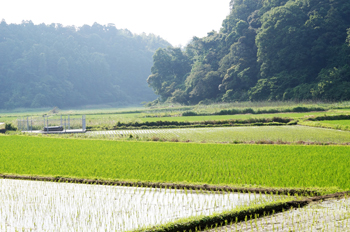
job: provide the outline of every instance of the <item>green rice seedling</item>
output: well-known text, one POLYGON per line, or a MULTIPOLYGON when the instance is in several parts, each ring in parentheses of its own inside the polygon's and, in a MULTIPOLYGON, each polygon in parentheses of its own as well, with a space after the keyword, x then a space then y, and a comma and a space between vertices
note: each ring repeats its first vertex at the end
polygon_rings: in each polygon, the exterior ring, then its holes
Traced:
POLYGON ((350 169, 350 147, 346 146, 255 145, 243 144, 239 145, 223 144, 195 144, 132 142, 120 142, 96 140, 79 140, 16 136, 1 136, 0 143, 2 149, 0 153, 0 173, 23 175, 56 176, 74 177, 88 179, 101 179, 149 182, 181 182, 220 185, 253 186, 301 188, 317 187, 326 188, 325 191, 337 191, 350 189, 350 169), (202 175, 194 175, 194 173, 202 173, 202 175))

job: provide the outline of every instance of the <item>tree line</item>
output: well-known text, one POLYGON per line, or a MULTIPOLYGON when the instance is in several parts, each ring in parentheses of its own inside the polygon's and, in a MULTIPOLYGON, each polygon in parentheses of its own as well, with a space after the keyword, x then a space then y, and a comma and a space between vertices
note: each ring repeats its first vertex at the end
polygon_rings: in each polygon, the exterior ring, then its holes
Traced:
POLYGON ((344 0, 231 0, 230 7, 230 13, 223 22, 219 32, 212 31, 204 38, 194 37, 190 43, 183 49, 171 47, 158 49, 153 56, 153 64, 150 75, 147 80, 149 85, 159 97, 155 102, 175 102, 186 104, 208 103, 213 102, 277 100, 301 100, 312 99, 336 101, 350 100, 350 1, 344 0))
POLYGON ((156 96, 148 86, 146 80, 152 65, 152 56, 159 47, 165 48, 170 45, 168 42, 152 34, 133 35, 130 31, 117 29, 114 24, 100 25, 96 23, 91 26, 85 25, 81 27, 65 26, 58 24, 45 24, 35 25, 30 21, 24 21, 20 24, 7 24, 5 20, 1 20, 0 28, 0 108, 10 109, 20 107, 66 107, 96 104, 115 103, 121 105, 133 104, 153 100, 156 96))

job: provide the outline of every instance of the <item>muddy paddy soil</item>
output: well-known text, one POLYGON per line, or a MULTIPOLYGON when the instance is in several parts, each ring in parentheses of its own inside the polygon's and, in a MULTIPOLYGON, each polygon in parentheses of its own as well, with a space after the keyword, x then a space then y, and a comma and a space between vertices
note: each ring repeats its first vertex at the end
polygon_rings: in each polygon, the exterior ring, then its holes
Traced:
POLYGON ((303 208, 299 208, 256 219, 249 220, 249 216, 247 221, 222 227, 218 227, 205 231, 210 232, 218 231, 216 232, 246 231, 300 231, 350 231, 350 197, 340 199, 330 199, 319 202, 314 202, 303 208))

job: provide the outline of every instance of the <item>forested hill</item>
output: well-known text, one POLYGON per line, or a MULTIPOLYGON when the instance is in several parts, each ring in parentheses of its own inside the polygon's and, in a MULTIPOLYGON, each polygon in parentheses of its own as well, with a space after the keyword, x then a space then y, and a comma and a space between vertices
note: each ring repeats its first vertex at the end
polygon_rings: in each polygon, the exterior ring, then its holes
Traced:
POLYGON ((199 102, 245 100, 257 101, 262 100, 301 100, 305 99, 350 100, 350 0, 232 0, 230 4, 231 13, 223 22, 221 30, 208 33, 207 37, 201 38, 194 37, 191 43, 183 50, 176 48, 158 49, 153 57, 152 73, 148 78, 148 83, 159 96, 161 101, 169 101, 190 104, 199 102))
POLYGON ((3 19, 0 25, 0 108, 33 107, 45 107, 49 106, 66 107, 94 104, 115 103, 123 105, 139 103, 143 101, 155 100, 156 96, 148 86, 146 80, 152 65, 152 56, 159 47, 169 47, 169 43, 154 35, 135 35, 127 30, 119 30, 112 24, 103 26, 96 23, 92 26, 83 26, 79 28, 71 27, 65 27, 59 24, 42 25, 35 25, 30 21, 26 21, 21 24, 7 24, 3 19))

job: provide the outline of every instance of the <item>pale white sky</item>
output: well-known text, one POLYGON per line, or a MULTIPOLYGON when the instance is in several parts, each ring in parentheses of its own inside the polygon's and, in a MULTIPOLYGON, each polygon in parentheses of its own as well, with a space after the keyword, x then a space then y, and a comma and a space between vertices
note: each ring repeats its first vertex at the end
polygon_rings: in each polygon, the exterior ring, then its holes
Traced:
POLYGON ((170 42, 173 46, 184 45, 191 40, 193 36, 202 37, 212 30, 218 31, 223 21, 229 13, 229 4, 230 0, 97 0, 93 1, 89 0, 0 0, 0 20, 4 19, 8 24, 13 23, 21 24, 22 20, 31 20, 35 24, 46 23, 44 24, 59 23, 65 25, 70 25, 81 26, 85 24, 91 25, 95 22, 105 26, 109 23, 114 23, 118 29, 127 29, 134 33, 139 34, 143 32, 147 33, 153 33, 160 36, 170 42))

